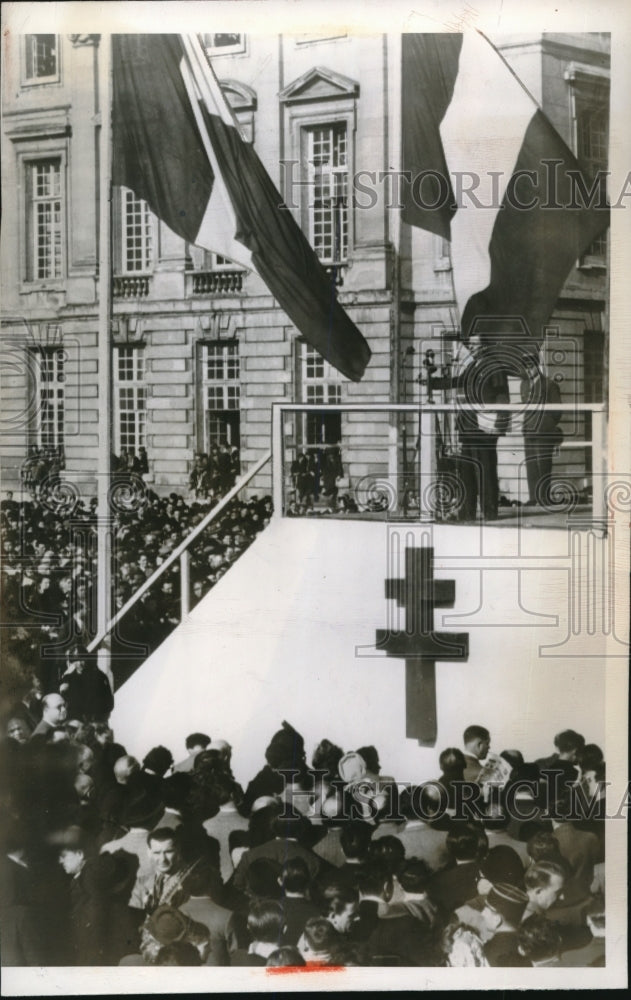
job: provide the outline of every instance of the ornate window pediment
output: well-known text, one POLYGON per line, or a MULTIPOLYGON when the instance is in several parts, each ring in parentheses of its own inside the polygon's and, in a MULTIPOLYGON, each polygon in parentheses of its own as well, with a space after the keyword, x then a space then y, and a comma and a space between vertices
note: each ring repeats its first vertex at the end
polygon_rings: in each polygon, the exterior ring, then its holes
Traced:
POLYGON ((219 81, 221 89, 235 113, 246 111, 255 111, 257 107, 257 100, 256 93, 252 88, 247 85, 237 81, 229 79, 223 79, 219 81))
POLYGON ((359 84, 355 81, 338 73, 323 67, 315 67, 293 82, 280 93, 280 101, 287 105, 312 101, 328 101, 339 98, 357 98, 359 91, 359 84))

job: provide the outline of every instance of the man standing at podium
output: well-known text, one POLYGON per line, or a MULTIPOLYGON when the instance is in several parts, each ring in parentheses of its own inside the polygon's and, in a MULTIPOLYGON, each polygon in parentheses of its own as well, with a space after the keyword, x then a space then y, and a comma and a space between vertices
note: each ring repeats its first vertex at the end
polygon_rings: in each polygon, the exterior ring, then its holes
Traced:
POLYGON ((475 520, 478 504, 484 521, 496 520, 498 515, 499 492, 497 446, 498 438, 509 430, 510 416, 508 412, 474 411, 471 406, 510 402, 507 374, 499 364, 493 350, 482 344, 479 335, 472 335, 467 344, 460 343, 456 357, 453 386, 462 392, 462 406, 457 413, 456 424, 461 445, 460 466, 465 497, 459 516, 461 520, 475 520))

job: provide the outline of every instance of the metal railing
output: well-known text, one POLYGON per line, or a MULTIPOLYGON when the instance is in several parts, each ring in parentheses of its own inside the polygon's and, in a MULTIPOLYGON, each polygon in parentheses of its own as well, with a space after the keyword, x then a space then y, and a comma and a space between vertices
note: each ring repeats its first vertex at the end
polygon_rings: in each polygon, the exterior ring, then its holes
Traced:
POLYGON ((189 534, 165 559, 159 566, 135 592, 117 613, 108 622, 106 628, 92 639, 87 648, 89 653, 98 648, 115 627, 162 575, 165 574, 179 559, 180 571, 180 617, 182 621, 190 609, 190 592, 189 549, 191 545, 271 459, 271 452, 267 451, 262 458, 249 469, 195 527, 189 534))
MULTIPOLYGON (((532 412, 521 403, 492 404, 432 403, 421 404, 307 404, 273 403, 272 447, 273 465, 272 477, 275 515, 287 514, 286 486, 291 476, 289 461, 300 450, 341 448, 341 460, 345 467, 361 471, 349 474, 346 478, 356 489, 358 476, 365 476, 366 468, 380 466, 382 482, 390 478, 390 482, 415 479, 419 520, 436 520, 436 486, 438 478, 436 440, 436 416, 443 415, 453 421, 456 415, 467 411, 482 414, 512 413, 513 426, 509 437, 501 435, 499 441, 510 441, 498 450, 505 455, 510 448, 518 450, 517 436, 522 434, 521 420, 532 412), (330 422, 332 415, 339 414, 342 429, 340 441, 315 446, 307 440, 304 423, 299 432, 297 419, 288 427, 286 422, 289 416, 295 417, 317 413, 330 422), (405 436, 412 426, 417 437, 418 457, 414 471, 407 468, 406 453, 409 446, 405 436), (375 417, 373 424, 381 435, 381 456, 369 442, 370 416, 375 417), (361 414, 366 414, 366 422, 359 421, 361 414), (360 422, 364 425, 359 433, 357 428, 360 422)), ((538 404, 536 413, 553 412, 575 417, 574 434, 565 439, 560 448, 561 455, 566 456, 573 450, 587 450, 590 456, 581 477, 592 485, 592 512, 594 519, 605 515, 605 460, 607 412, 605 403, 577 403, 538 404)))

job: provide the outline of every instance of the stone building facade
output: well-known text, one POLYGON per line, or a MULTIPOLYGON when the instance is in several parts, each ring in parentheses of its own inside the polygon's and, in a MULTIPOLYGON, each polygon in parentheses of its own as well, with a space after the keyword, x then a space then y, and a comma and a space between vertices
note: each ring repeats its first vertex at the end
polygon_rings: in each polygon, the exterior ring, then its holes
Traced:
MULTIPOLYGON (((243 472, 270 447, 271 402, 358 403, 417 402, 424 350, 431 345, 443 363, 451 350, 456 325, 448 245, 401 222, 389 176, 400 167, 399 37, 204 35, 214 68, 241 127, 335 281, 339 299, 370 344, 373 356, 362 382, 354 384, 340 376, 306 345, 258 277, 215 255, 183 243, 128 190, 113 188, 113 307, 112 340, 113 450, 147 448, 152 488, 162 493, 186 489, 195 454, 220 441, 238 449, 243 472), (376 199, 363 199, 355 181, 380 175, 376 199)), ((108 374, 98 369, 99 64, 100 38, 93 35, 24 35, 5 39, 2 165, 5 208, 2 247, 2 435, 0 439, 3 489, 17 488, 29 446, 60 448, 66 477, 92 489, 108 374)), ((504 55, 590 171, 607 164, 609 44, 608 35, 540 35, 501 41, 504 55)), ((601 241, 578 263, 567 282, 552 321, 546 350, 548 363, 562 377, 564 400, 602 400, 606 378, 607 300, 606 240, 601 241)), ((305 447, 341 442, 347 486, 397 463, 397 422, 386 414, 325 414, 321 417, 296 417, 284 427, 288 457, 305 447)), ((564 462, 580 479, 582 452, 568 448, 564 462)), ((270 491, 269 465, 250 486, 253 492, 270 491)), ((503 460, 503 490, 513 491, 510 455, 503 460)))

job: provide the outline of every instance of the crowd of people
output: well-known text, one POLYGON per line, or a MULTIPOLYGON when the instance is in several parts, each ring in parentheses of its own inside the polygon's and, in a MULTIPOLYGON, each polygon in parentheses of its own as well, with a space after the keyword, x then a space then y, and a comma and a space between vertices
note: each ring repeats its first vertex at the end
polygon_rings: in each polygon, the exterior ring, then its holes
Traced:
MULTIPOLYGON (((97 546, 96 541, 97 501, 58 493, 54 504, 46 497, 19 501, 9 492, 1 504, 2 540, 2 597, 4 632, 5 682, 9 688, 33 687, 46 694, 56 691, 72 641, 88 646, 96 633, 97 546)), ((145 486, 114 478, 112 482, 111 507, 113 537, 112 611, 120 609, 207 514, 211 505, 172 493, 162 498, 145 486)), ((190 586, 189 607, 193 607, 220 578, 268 522, 273 508, 270 496, 240 500, 236 497, 195 541, 190 550, 190 586)), ((117 684, 122 682, 181 620, 179 565, 177 561, 151 586, 118 625, 111 639, 112 664, 117 684)))
POLYGON ((149 473, 149 467, 148 456, 145 448, 140 445, 137 455, 134 449, 128 448, 121 449, 120 455, 112 455, 111 468, 113 474, 127 474, 132 473, 142 476, 149 473))
POLYGON ((340 447, 336 445, 330 445, 315 448, 301 449, 292 462, 290 468, 293 492, 296 502, 306 509, 310 508, 322 498, 335 507, 338 495, 337 481, 344 476, 340 447))
POLYGON ((240 472, 240 458, 239 449, 235 446, 231 447, 225 443, 220 445, 212 445, 209 453, 199 452, 195 455, 193 466, 189 480, 189 487, 197 499, 216 499, 225 494, 234 484, 240 472))
POLYGON ((347 752, 325 738, 316 746, 308 766, 303 737, 286 723, 271 737, 261 769, 243 789, 233 774, 229 742, 205 733, 191 733, 183 750, 156 745, 139 761, 114 739, 105 703, 96 708, 85 684, 71 686, 76 663, 70 665, 59 693, 43 696, 36 705, 19 702, 11 709, 2 746, 4 840, 1 915, 3 962, 10 965, 233 966, 263 967, 410 966, 596 966, 604 963, 604 762, 601 750, 570 729, 557 734, 552 755, 527 763, 516 749, 492 754, 488 730, 474 725, 465 729, 462 748, 448 747, 440 755, 441 774, 417 786, 383 774, 374 745, 347 752), (576 801, 589 802, 591 809, 576 812, 576 801), (529 789, 528 811, 524 811, 523 790, 529 789))
POLYGON ((55 490, 59 481, 59 475, 65 466, 65 461, 63 447, 50 445, 39 447, 31 444, 21 470, 21 478, 23 489, 28 492, 35 498, 42 498, 55 490))

